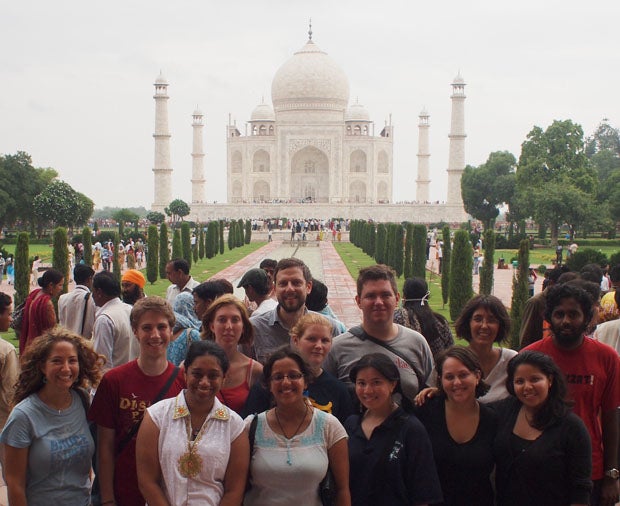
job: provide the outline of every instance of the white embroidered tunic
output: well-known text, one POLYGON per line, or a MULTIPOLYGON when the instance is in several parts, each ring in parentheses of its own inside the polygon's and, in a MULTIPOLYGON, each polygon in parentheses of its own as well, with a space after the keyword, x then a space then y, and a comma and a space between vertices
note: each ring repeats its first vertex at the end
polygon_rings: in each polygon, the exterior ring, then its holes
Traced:
POLYGON ((158 445, 159 457, 163 480, 162 487, 169 502, 176 506, 219 505, 224 491, 224 478, 229 460, 231 443, 243 432, 244 424, 241 418, 215 398, 213 407, 206 419, 206 428, 195 449, 196 453, 202 460, 202 471, 194 478, 188 478, 179 473, 179 459, 188 452, 188 438, 185 418, 190 416, 183 391, 175 398, 163 400, 148 408, 149 414, 160 431, 158 445))

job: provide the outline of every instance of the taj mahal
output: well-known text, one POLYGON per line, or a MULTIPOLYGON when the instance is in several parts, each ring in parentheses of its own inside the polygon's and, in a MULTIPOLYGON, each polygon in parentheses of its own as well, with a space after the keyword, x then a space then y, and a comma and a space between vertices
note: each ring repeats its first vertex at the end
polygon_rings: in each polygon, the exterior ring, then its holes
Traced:
MULTIPOLYGON (((230 118, 226 128, 227 160, 227 204, 205 203, 205 176, 203 142, 204 115, 198 108, 193 112, 192 187, 191 217, 203 221, 230 218, 316 217, 321 218, 342 217, 383 221, 439 222, 460 222, 467 219, 461 198, 460 181, 465 164, 464 149, 466 135, 464 125, 465 83, 460 74, 452 81, 452 114, 449 138, 447 203, 428 204, 431 180, 429 160, 429 115, 424 109, 419 115, 418 150, 418 168, 415 203, 393 204, 393 127, 390 120, 377 132, 366 108, 356 100, 350 100, 348 78, 344 72, 313 40, 311 27, 305 45, 284 62, 274 75, 271 86, 271 104, 263 100, 251 113, 249 120, 241 131, 230 118)), ((162 211, 173 200, 167 101, 168 97, 168 81, 160 74, 155 83, 155 124, 154 195, 153 210, 162 211)))

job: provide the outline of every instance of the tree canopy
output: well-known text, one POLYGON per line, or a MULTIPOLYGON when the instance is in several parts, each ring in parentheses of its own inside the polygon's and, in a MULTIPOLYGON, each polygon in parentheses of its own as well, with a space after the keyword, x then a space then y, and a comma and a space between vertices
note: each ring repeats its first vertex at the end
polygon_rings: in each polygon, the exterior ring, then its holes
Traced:
POLYGON ((175 199, 164 210, 167 215, 171 217, 173 221, 182 221, 184 217, 190 214, 190 207, 187 203, 180 199, 175 199))
POLYGON ((147 213, 146 218, 149 222, 156 225, 164 222, 166 216, 162 213, 157 211, 151 211, 147 213))
POLYGON ((66 226, 71 227, 85 224, 92 214, 94 206, 94 203, 86 196, 76 191, 66 182, 60 180, 56 180, 48 184, 42 192, 35 196, 32 202, 32 206, 37 217, 43 222, 51 222, 58 226, 66 226))
POLYGON ((466 166, 461 179, 461 191, 465 210, 475 218, 481 221, 486 229, 491 227, 498 214, 500 205, 511 202, 515 189, 515 174, 516 158, 508 151, 492 152, 486 162, 478 167, 466 166))

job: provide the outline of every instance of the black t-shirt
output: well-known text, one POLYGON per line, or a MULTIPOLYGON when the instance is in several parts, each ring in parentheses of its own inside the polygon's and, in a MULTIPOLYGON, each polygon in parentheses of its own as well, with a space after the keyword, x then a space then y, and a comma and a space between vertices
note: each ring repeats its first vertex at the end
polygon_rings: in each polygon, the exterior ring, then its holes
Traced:
POLYGON ((418 419, 398 408, 379 426, 375 428, 370 438, 366 438, 361 427, 362 416, 354 415, 348 418, 344 425, 349 435, 350 485, 352 506, 375 506, 379 505, 404 506, 423 504, 440 503, 442 499, 441 489, 434 463, 431 444, 425 429, 418 419), (397 418, 404 419, 400 427, 397 418))
POLYGON ((415 413, 427 430, 433 449, 435 461, 444 497, 444 506, 494 506, 494 498, 490 476, 494 467, 493 444, 497 429, 496 414, 484 404, 480 404, 480 418, 477 430, 472 439, 465 443, 458 443, 453 440, 448 431, 445 413, 445 402, 443 397, 437 397, 428 400, 421 408, 416 408, 415 413))

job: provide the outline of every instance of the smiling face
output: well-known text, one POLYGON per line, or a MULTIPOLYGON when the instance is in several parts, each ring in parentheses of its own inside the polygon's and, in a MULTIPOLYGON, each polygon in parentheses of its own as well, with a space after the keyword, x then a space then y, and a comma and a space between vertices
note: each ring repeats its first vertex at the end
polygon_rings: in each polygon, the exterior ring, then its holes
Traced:
POLYGON ((386 378, 376 369, 372 367, 368 367, 358 371, 355 383, 355 392, 362 405, 369 410, 380 410, 388 408, 392 405, 392 395, 397 383, 396 381, 390 381, 386 378))
POLYGON ((212 355, 203 355, 194 359, 185 374, 187 386, 186 396, 189 404, 212 405, 215 397, 221 388, 224 380, 224 374, 220 364, 216 357, 212 355))
POLYGON ((238 308, 231 304, 223 306, 216 311, 212 321, 209 325, 210 329, 215 337, 215 342, 224 349, 236 348, 243 333, 243 322, 241 314, 238 308))
POLYGON ((275 361, 272 367, 270 379, 270 391, 276 401, 276 405, 293 404, 299 403, 303 398, 303 393, 307 386, 306 380, 297 362, 291 358, 286 357, 275 361))
POLYGON ((365 282, 360 295, 355 298, 359 308, 362 310, 364 323, 368 325, 384 325, 392 322, 394 311, 398 304, 399 298, 399 294, 395 293, 389 280, 377 279, 379 280, 370 280, 365 282))
POLYGON ((468 368, 459 360, 453 357, 449 357, 443 362, 441 381, 442 389, 449 401, 456 403, 466 403, 475 400, 476 396, 475 394, 476 388, 481 378, 481 373, 472 371, 468 368))
POLYGON ((332 327, 319 324, 312 324, 307 327, 301 336, 293 336, 292 341, 306 363, 314 370, 320 368, 332 345, 332 327))
POLYGON ((516 369, 514 374, 513 383, 515 394, 522 404, 534 411, 538 409, 544 404, 548 397, 550 388, 553 380, 541 371, 538 367, 528 364, 521 364, 516 369))
POLYGON ((492 346, 496 339, 500 328, 500 323, 490 310, 484 307, 480 307, 473 312, 470 322, 471 343, 481 345, 492 346))
POLYGON ((146 311, 141 317, 133 331, 140 344, 140 354, 152 357, 159 358, 166 355, 166 350, 172 336, 172 329, 166 316, 160 312, 152 311, 146 311))
POLYGON ((67 341, 58 341, 53 345, 47 358, 41 366, 41 370, 46 380, 44 388, 50 388, 56 390, 69 390, 78 378, 79 372, 79 363, 77 350, 73 344, 67 341))
POLYGON ((306 301, 307 296, 310 292, 312 285, 311 281, 306 281, 304 277, 302 269, 298 267, 292 267, 278 271, 275 283, 276 288, 275 292, 280 308, 289 313, 293 313, 303 307, 306 301))

